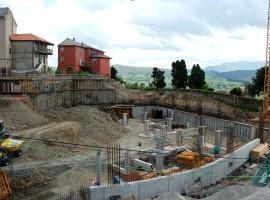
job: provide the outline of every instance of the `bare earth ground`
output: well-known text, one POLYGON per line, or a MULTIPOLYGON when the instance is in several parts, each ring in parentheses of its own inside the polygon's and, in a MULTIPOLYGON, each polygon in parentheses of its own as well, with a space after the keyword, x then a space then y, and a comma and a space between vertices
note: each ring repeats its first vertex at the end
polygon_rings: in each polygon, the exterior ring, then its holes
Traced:
MULTIPOLYGON (((154 138, 142 138, 137 135, 143 132, 144 126, 140 120, 129 120, 129 126, 124 127, 119 123, 113 121, 109 114, 100 111, 97 107, 85 106, 80 106, 68 108, 61 108, 39 113, 32 110, 31 106, 19 101, 13 101, 0 99, 0 120, 4 120, 7 126, 15 136, 30 137, 36 139, 42 139, 70 143, 78 143, 88 145, 100 145, 105 147, 110 143, 118 143, 123 148, 142 150, 155 147, 154 138), (140 141, 142 143, 141 147, 137 146, 140 141)), ((68 145, 49 143, 25 139, 25 143, 23 147, 23 155, 19 158, 13 160, 14 178, 17 183, 16 187, 20 195, 34 199, 53 199, 56 193, 66 193, 72 190, 78 190, 84 184, 88 184, 93 181, 95 170, 95 161, 96 149, 92 147, 80 147, 72 145, 68 145)), ((187 143, 192 146, 192 136, 193 132, 190 132, 191 135, 187 135, 187 143)), ((175 135, 171 135, 171 142, 174 142, 175 135)))

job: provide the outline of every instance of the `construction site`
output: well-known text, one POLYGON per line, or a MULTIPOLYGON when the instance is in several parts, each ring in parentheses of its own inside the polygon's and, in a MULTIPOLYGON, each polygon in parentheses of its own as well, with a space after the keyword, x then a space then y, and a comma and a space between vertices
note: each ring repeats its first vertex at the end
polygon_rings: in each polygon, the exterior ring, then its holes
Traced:
POLYGON ((270 199, 270 156, 269 152, 270 136, 269 108, 270 104, 270 11, 268 18, 267 53, 263 100, 218 92, 184 89, 175 90, 171 89, 150 90, 128 89, 114 79, 97 75, 47 74, 34 74, 0 77, 0 200, 16 199, 27 200, 140 200, 193 200, 198 199, 221 200, 233 200, 270 199), (241 109, 240 105, 258 109, 260 112, 247 112, 241 109))
MULTIPOLYGON (((253 120, 260 115, 243 112, 233 103, 246 100, 250 104, 255 105, 260 103, 249 99, 238 99, 234 96, 215 93, 216 97, 194 91, 152 91, 128 90, 113 80, 103 78, 63 76, 61 77, 47 76, 45 77, 18 77, 1 79, 1 133, 2 147, 14 155, 7 162, 1 161, 2 180, 3 196, 10 195, 16 199, 145 199, 158 198, 161 194, 174 192, 191 198, 205 198, 230 186, 249 185, 253 187, 252 178, 267 158, 268 144, 260 144, 259 133, 259 121, 253 120)), ((269 141, 268 130, 265 126, 263 133, 265 142, 269 141)), ((257 184, 263 184, 263 174, 257 184)), ((252 193, 247 189, 247 196, 252 193)))

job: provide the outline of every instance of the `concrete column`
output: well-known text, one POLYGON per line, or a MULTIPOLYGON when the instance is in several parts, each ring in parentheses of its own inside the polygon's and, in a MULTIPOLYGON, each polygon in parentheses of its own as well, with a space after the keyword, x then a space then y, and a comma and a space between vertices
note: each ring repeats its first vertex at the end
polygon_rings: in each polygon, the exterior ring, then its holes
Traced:
POLYGON ((147 120, 148 116, 148 112, 144 112, 143 117, 144 120, 147 120))
POLYGON ((101 179, 102 163, 102 157, 101 150, 98 150, 96 156, 96 181, 95 185, 101 185, 101 179))
POLYGON ((255 139, 256 137, 256 127, 252 126, 251 128, 250 135, 249 139, 255 139))
POLYGON ((199 131, 199 135, 204 136, 206 132, 206 126, 200 126, 198 127, 199 131))
POLYGON ((161 149, 163 150, 165 146, 168 141, 167 129, 167 125, 163 125, 162 127, 162 131, 161 144, 161 149))
POLYGON ((164 155, 161 153, 157 153, 156 156, 156 170, 158 170, 159 171, 164 169, 164 155))
POLYGON ((128 125, 128 113, 123 113, 123 125, 126 126, 128 125))
POLYGON ((176 146, 180 147, 179 146, 181 145, 183 141, 181 140, 183 140, 182 135, 183 131, 181 129, 177 129, 176 132, 176 146))
POLYGON ((220 147, 222 146, 222 132, 224 131, 220 130, 216 130, 215 133, 215 146, 220 147))
POLYGON ((168 131, 170 131, 168 132, 172 131, 172 124, 173 118, 166 118, 167 122, 168 131))
POLYGON ((144 120, 144 129, 145 135, 149 135, 150 133, 149 134, 150 126, 150 122, 152 121, 148 120, 144 120))
POLYGON ((203 153, 204 141, 204 136, 198 135, 197 136, 197 151, 200 155, 201 154, 203 153))
POLYGON ((186 124, 187 129, 190 128, 190 122, 187 122, 187 126, 186 124))

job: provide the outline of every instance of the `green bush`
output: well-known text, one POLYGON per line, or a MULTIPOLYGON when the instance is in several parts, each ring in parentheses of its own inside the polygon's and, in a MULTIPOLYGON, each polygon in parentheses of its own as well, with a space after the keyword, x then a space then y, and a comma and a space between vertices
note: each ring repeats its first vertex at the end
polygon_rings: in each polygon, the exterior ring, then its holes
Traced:
POLYGON ((241 88, 240 87, 236 87, 232 89, 231 89, 229 93, 233 95, 240 96, 241 96, 243 92, 241 88))

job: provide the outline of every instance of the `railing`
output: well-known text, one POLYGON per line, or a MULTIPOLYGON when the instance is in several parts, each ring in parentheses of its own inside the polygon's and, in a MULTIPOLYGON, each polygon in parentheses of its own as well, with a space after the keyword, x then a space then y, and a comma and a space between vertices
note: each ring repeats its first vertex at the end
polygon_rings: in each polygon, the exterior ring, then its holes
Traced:
POLYGON ((46 54, 52 55, 53 54, 53 50, 46 47, 43 47, 39 46, 41 47, 36 47, 35 46, 34 51, 46 54))

